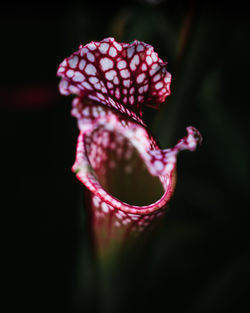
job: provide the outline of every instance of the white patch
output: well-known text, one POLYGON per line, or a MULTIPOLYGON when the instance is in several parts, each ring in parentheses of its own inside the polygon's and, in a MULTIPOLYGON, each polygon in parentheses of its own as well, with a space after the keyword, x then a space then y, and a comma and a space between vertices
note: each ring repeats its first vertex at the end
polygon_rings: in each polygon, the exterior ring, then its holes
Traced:
POLYGON ((100 83, 96 83, 94 86, 98 91, 99 89, 100 91, 101 87, 100 83))
POLYGON ((155 86, 155 90, 156 88, 157 90, 163 87, 163 83, 162 82, 158 82, 155 86))
POLYGON ((151 70, 149 72, 150 75, 152 76, 161 68, 155 64, 153 64, 151 70))
POLYGON ((113 42, 114 40, 114 38, 112 37, 108 37, 104 39, 103 38, 102 42, 113 42))
POLYGON ((143 86, 139 88, 138 91, 141 95, 142 94, 144 93, 144 87, 143 86))
POLYGON ((58 73, 64 72, 65 68, 61 66, 60 67, 58 70, 58 73))
POLYGON ((157 154, 159 153, 156 154, 155 152, 154 155, 155 159, 159 159, 158 160, 162 159, 162 154, 161 153, 157 154))
POLYGON ((116 75, 117 77, 117 74, 115 70, 110 70, 112 71, 109 71, 105 73, 105 77, 109 80, 113 80, 116 75))
POLYGON ((114 40, 113 45, 118 49, 116 50, 121 51, 122 50, 122 46, 116 42, 114 40))
POLYGON ((171 80, 171 74, 169 73, 167 73, 166 77, 164 79, 165 83, 169 83, 171 80))
POLYGON ((138 91, 140 94, 144 93, 144 87, 143 86, 139 88, 138 91))
POLYGON ((99 101, 100 99, 99 100, 96 96, 90 95, 88 95, 89 98, 93 100, 99 101))
POLYGON ((152 64, 152 58, 149 56, 147 56, 146 59, 147 64, 150 65, 152 64))
POLYGON ((76 72, 75 73, 73 79, 74 82, 83 82, 85 79, 84 75, 82 74, 78 71, 76 72))
POLYGON ((154 51, 151 55, 152 58, 155 63, 158 59, 158 57, 156 53, 154 51))
POLYGON ((132 106, 134 103, 134 96, 133 95, 129 97, 129 101, 132 106))
POLYGON ((187 138, 188 147, 191 148, 191 149, 196 147, 196 142, 193 136, 191 135, 190 134, 187 138))
POLYGON ((97 207, 99 207, 100 202, 100 198, 96 196, 94 196, 93 199, 93 204, 97 207))
POLYGON ((103 93, 107 93, 108 92, 107 88, 103 87, 102 86, 102 91, 103 93))
POLYGON ((91 64, 87 64, 86 69, 85 67, 85 72, 89 75, 96 75, 96 70, 95 66, 91 64))
POLYGON ((102 54, 106 54, 108 49, 109 49, 109 44, 107 43, 101 43, 100 48, 99 46, 99 50, 102 54))
MULTIPOLYGON (((92 113, 95 118, 99 116, 97 115, 99 115, 96 107, 93 107, 92 109, 92 113)), ((101 142, 101 138, 97 138, 99 139, 98 143, 98 145, 100 140, 101 142)), ((101 154, 100 151, 99 154, 101 154)))
POLYGON ((145 85, 144 86, 144 92, 148 92, 147 91, 149 87, 149 85, 147 84, 145 85))
POLYGON ((110 103, 114 106, 116 106, 116 104, 113 99, 109 97, 109 99, 110 103))
POLYGON ((67 66, 67 63, 65 59, 61 64, 61 66, 65 66, 63 67, 67 66))
POLYGON ((133 55, 135 51, 135 47, 133 45, 131 48, 130 46, 127 50, 127 54, 128 58, 131 58, 133 55))
POLYGON ((106 114, 104 110, 102 110, 99 106, 99 115, 101 116, 105 116, 106 114))
POLYGON ((151 46, 149 47, 148 48, 146 52, 147 55, 150 55, 152 53, 153 47, 151 46))
POLYGON ((146 77, 144 73, 141 73, 137 78, 136 80, 138 84, 142 83, 144 81, 145 77, 146 77))
POLYGON ((101 66, 103 71, 109 70, 110 69, 114 67, 114 62, 110 59, 106 57, 104 59, 103 57, 100 61, 101 66))
POLYGON ((68 81, 64 80, 60 80, 62 81, 59 83, 60 90, 63 94, 68 95, 69 93, 67 89, 68 87, 68 81))
POLYGON ((110 82, 107 82, 107 86, 110 90, 111 89, 115 86, 110 82))
POLYGON ((115 57, 117 54, 117 50, 113 47, 111 47, 109 51, 109 54, 111 57, 115 57))
POLYGON ((88 49, 92 51, 96 49, 96 45, 94 44, 89 44, 88 47, 88 49))
POLYGON ((162 162, 158 160, 154 162, 154 166, 157 171, 159 171, 163 170, 164 166, 162 162))
POLYGON ((125 87, 129 88, 131 84, 131 82, 128 78, 128 80, 124 80, 123 83, 124 87, 125 87))
POLYGON ((146 71, 147 70, 147 66, 144 62, 141 67, 142 71, 146 71))
POLYGON ((104 87, 105 87, 104 83, 102 82, 104 81, 100 81, 101 86, 104 87))
POLYGON ((89 83, 85 81, 82 83, 81 84, 82 86, 89 90, 93 90, 93 89, 89 83))
POLYGON ((129 91, 129 92, 131 95, 134 94, 135 88, 133 86, 129 91))
POLYGON ((125 69, 121 71, 120 74, 122 77, 122 78, 126 79, 126 78, 130 77, 130 72, 126 69, 125 69))
POLYGON ((77 94, 79 90, 78 88, 72 85, 68 87, 70 88, 69 89, 71 93, 76 93, 77 94))
MULTIPOLYGON (((97 92, 96 94, 99 99, 104 100, 105 100, 105 98, 101 93, 97 92)), ((103 112, 103 111, 102 110, 102 112, 103 112)))
POLYGON ((81 116, 78 111, 78 109, 74 108, 71 110, 71 114, 76 117, 78 118, 82 117, 81 116))
POLYGON ((102 87, 101 90, 103 93, 107 93, 107 89, 104 87, 102 87))
POLYGON ((95 58, 93 54, 89 52, 88 54, 87 52, 87 59, 92 62, 96 61, 95 60, 95 58))
POLYGON ((153 77, 153 81, 156 82, 162 77, 160 76, 162 75, 158 74, 153 77))
POLYGON ((70 67, 72 68, 76 68, 77 64, 79 60, 78 56, 74 56, 73 58, 68 61, 70 67))
POLYGON ((126 61, 123 60, 119 62, 118 63, 117 65, 118 69, 122 69, 127 67, 127 65, 126 61))
POLYGON ((68 70, 66 73, 66 74, 68 78, 72 78, 75 72, 72 70, 68 70))
POLYGON ((119 210, 118 212, 117 210, 116 217, 119 219, 123 219, 126 215, 124 212, 119 210))
POLYGON ((118 85, 119 84, 119 80, 117 76, 116 76, 113 81, 114 83, 114 84, 118 85))
POLYGON ((82 59, 79 64, 79 69, 82 70, 83 70, 84 66, 85 68, 86 62, 84 59, 82 59))
POLYGON ((168 154, 166 157, 165 155, 165 161, 171 163, 175 163, 176 161, 176 157, 174 156, 170 156, 169 158, 168 154))
POLYGON ((131 220, 127 218, 128 219, 125 219, 121 222, 125 225, 126 225, 130 223, 131 221, 131 220))
POLYGON ((85 47, 81 49, 83 50, 80 51, 80 55, 82 56, 90 51, 85 47))
POLYGON ((164 172, 167 173, 171 172, 174 166, 174 165, 170 163, 168 164, 167 165, 165 168, 164 172))
POLYGON ((128 91, 127 89, 123 89, 123 94, 126 95, 127 95, 128 91))
POLYGON ((144 100, 144 96, 138 96, 138 102, 142 102, 144 100))
POLYGON ((133 59, 131 60, 130 65, 131 70, 135 71, 136 70, 136 66, 139 64, 140 60, 138 55, 136 55, 138 54, 134 55, 133 59))
POLYGON ((103 147, 106 148, 108 147, 109 143, 109 137, 105 136, 104 138, 103 136, 102 143, 103 147))
POLYGON ((120 90, 117 88, 116 87, 115 94, 116 98, 120 99, 118 98, 120 98, 120 90))
MULTIPOLYGON (((90 109, 91 108, 87 107, 83 110, 83 115, 85 116, 89 116, 90 114, 90 109)), ((99 198, 98 197, 98 199, 99 199, 99 198)))
POLYGON ((91 76, 89 79, 90 83, 95 84, 99 82, 99 79, 96 77, 91 76))
POLYGON ((131 219, 135 221, 139 219, 140 217, 140 215, 132 214, 129 213, 128 215, 129 215, 131 219))
POLYGON ((139 52, 144 51, 144 46, 140 44, 139 44, 136 49, 138 53, 139 52))

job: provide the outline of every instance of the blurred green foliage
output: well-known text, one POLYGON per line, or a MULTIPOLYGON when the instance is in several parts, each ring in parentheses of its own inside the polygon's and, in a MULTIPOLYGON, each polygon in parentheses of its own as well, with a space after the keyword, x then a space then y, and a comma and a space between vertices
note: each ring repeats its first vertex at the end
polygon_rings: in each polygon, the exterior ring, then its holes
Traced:
POLYGON ((70 171, 74 158, 77 134, 76 123, 70 116, 70 98, 58 97, 58 101, 45 108, 24 110, 11 107, 1 107, 1 129, 8 154, 4 164, 15 164, 15 174, 6 173, 6 183, 10 186, 12 194, 8 201, 12 206, 11 217, 16 223, 11 229, 11 249, 14 253, 13 262, 15 290, 12 297, 17 298, 23 288, 22 280, 29 281, 28 297, 21 296, 20 305, 35 311, 80 313, 85 312, 139 312, 143 311, 190 312, 240 312, 244 305, 250 306, 247 293, 249 282, 249 182, 249 51, 249 12, 240 3, 225 7, 206 1, 202 5, 197 1, 176 1, 168 0, 154 5, 146 1, 96 2, 92 1, 67 1, 63 3, 55 1, 53 5, 42 3, 6 7, 1 14, 1 28, 6 30, 3 36, 2 60, 7 61, 3 63, 2 88, 15 92, 15 88, 37 84, 51 83, 57 89, 58 80, 55 75, 59 63, 67 56, 77 49, 79 44, 112 36, 121 41, 141 40, 153 45, 161 58, 168 61, 168 71, 173 74, 172 94, 157 112, 145 107, 144 115, 146 120, 162 147, 169 147, 185 134, 185 126, 193 125, 200 130, 204 138, 202 146, 194 153, 185 152, 178 158, 178 178, 177 187, 162 228, 151 238, 147 247, 140 247, 125 254, 122 263, 105 273, 99 272, 93 259, 91 243, 88 233, 87 213, 84 208, 83 188, 70 171))

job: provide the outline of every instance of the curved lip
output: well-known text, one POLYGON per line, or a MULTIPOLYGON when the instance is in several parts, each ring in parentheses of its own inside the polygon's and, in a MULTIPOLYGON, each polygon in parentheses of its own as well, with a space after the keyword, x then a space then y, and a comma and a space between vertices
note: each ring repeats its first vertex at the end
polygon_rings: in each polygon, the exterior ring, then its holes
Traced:
POLYGON ((115 208, 129 214, 145 215, 153 213, 158 210, 162 209, 170 199, 174 190, 172 182, 173 178, 173 172, 170 177, 168 185, 166 190, 160 199, 153 203, 148 205, 141 206, 137 206, 129 204, 125 202, 121 201, 107 192, 105 190, 99 183, 91 173, 88 173, 84 179, 82 175, 80 170, 76 175, 79 180, 92 192, 101 199, 101 200, 115 208), (96 180, 97 184, 94 183, 96 180), (97 187, 98 184, 98 189, 97 187))
POLYGON ((87 155, 83 141, 84 132, 81 132, 78 138, 77 149, 76 156, 77 154, 76 160, 71 170, 76 173, 76 176, 86 187, 103 201, 109 205, 117 209, 129 214, 134 214, 143 215, 150 214, 164 207, 171 197, 174 189, 174 176, 175 167, 170 173, 170 174, 165 176, 166 181, 165 183, 161 181, 165 190, 165 191, 161 198, 155 202, 148 205, 138 206, 129 204, 118 199, 107 192, 100 184, 97 178, 89 160, 87 155), (80 154, 80 160, 78 159, 80 154))

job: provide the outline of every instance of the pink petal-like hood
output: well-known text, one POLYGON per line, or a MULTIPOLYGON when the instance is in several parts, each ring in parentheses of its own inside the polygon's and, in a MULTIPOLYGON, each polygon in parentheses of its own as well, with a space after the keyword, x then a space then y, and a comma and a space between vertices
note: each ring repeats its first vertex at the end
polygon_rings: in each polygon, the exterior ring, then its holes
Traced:
POLYGON ((170 95, 170 88, 171 74, 167 72, 166 67, 167 62, 163 62, 154 51, 153 47, 145 43, 135 40, 132 44, 122 43, 118 43, 112 38, 108 38, 98 42, 92 42, 84 46, 80 45, 79 50, 74 53, 60 64, 57 74, 63 78, 60 83, 60 89, 61 93, 67 95, 72 93, 82 97, 94 100, 105 105, 116 109, 120 112, 132 117, 134 119, 141 122, 142 106, 145 105, 156 107, 165 100, 166 96, 170 95))

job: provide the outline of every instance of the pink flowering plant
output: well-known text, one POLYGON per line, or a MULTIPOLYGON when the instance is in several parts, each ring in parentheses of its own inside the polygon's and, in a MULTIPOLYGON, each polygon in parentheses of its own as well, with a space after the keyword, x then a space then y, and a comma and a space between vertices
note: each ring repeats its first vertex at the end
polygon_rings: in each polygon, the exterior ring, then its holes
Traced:
POLYGON ((114 38, 107 38, 99 42, 92 42, 84 46, 80 45, 78 50, 60 64, 57 75, 61 77, 59 88, 63 95, 74 94, 72 115, 77 118, 79 133, 76 151, 76 157, 73 169, 77 177, 89 191, 92 217, 91 221, 96 249, 99 256, 108 256, 125 244, 137 238, 139 234, 146 233, 163 217, 168 203, 173 193, 176 180, 176 159, 178 152, 186 149, 192 151, 196 149, 197 144, 201 142, 201 135, 193 126, 187 127, 187 135, 179 141, 173 148, 161 149, 150 132, 142 117, 143 106, 158 108, 159 104, 164 102, 170 91, 171 75, 167 70, 167 62, 162 61, 151 45, 136 40, 130 44, 116 42, 114 38))

